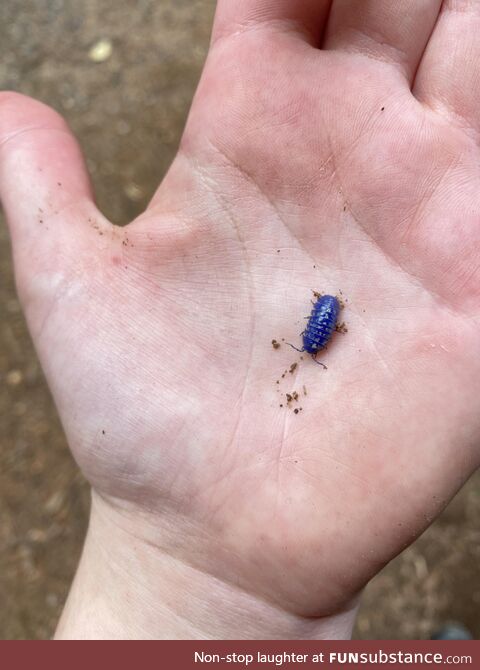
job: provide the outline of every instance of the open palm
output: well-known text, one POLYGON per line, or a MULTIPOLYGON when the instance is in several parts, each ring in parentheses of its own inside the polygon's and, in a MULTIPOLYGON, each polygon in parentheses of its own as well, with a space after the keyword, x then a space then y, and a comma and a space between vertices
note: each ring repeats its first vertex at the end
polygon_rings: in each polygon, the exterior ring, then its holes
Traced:
POLYGON ((198 568, 296 614, 320 616, 342 611, 381 566, 412 541, 430 522, 478 464, 480 429, 480 184, 478 47, 480 12, 474 3, 433 0, 380 1, 272 0, 220 0, 210 53, 176 160, 146 212, 124 229, 114 227, 95 209, 77 147, 56 113, 33 101, 8 92, 0 97, 1 193, 12 232, 18 284, 31 330, 75 457, 105 505, 123 515, 142 515, 142 533, 150 542, 198 568), (327 371, 282 342, 299 344, 313 290, 344 296, 347 334, 335 336, 321 358, 327 371), (288 403, 285 393, 300 395, 288 403))

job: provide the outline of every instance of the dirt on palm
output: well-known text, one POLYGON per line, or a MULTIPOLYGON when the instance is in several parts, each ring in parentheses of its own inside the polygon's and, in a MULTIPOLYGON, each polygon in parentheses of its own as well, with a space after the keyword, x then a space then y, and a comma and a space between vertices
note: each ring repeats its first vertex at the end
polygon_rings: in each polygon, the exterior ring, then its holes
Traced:
MULTIPOLYGON (((107 0, 47 0, 41 3, 5 2, 0 5, 0 87, 14 89, 41 99, 65 115, 84 148, 100 207, 111 220, 122 224, 132 219, 145 207, 174 154, 206 52, 214 6, 213 0, 133 0, 128 4, 107 0)), ((52 634, 81 551, 89 504, 88 489, 71 458, 57 416, 31 344, 15 292, 8 236, 3 221, 0 227, 0 440, 0 638, 48 638, 52 634)), ((452 618, 465 623, 477 638, 480 634, 480 526, 480 476, 470 480, 433 526, 368 585, 356 626, 357 638, 427 638, 438 625, 452 618)))

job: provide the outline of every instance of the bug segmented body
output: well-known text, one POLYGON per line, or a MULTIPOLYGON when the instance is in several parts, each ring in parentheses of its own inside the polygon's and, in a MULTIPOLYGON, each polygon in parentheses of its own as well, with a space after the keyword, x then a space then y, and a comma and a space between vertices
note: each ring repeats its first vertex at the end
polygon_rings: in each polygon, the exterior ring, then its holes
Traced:
POLYGON ((314 355, 327 344, 335 328, 340 307, 338 299, 335 296, 325 295, 318 298, 313 307, 305 330, 303 334, 303 349, 307 352, 314 355))

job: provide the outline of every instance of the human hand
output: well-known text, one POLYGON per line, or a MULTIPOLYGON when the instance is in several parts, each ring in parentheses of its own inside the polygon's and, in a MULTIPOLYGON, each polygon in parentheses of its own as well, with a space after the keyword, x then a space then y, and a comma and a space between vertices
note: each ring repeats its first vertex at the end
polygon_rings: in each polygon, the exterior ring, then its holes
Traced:
POLYGON ((90 536, 60 634, 77 635, 81 626, 95 636, 95 616, 77 618, 94 592, 103 609, 102 635, 275 637, 347 634, 356 596, 368 579, 427 526, 478 463, 479 317, 478 178, 477 8, 470 2, 446 2, 436 25, 440 1, 362 2, 361 7, 335 0, 329 18, 326 0, 219 2, 212 46, 177 158, 147 211, 124 229, 115 228, 96 210, 78 149, 61 119, 48 108, 14 93, 0 97, 0 192, 11 230, 19 291, 33 337, 74 455, 95 490, 90 536), (273 351, 272 338, 297 342, 313 289, 329 293, 344 292, 349 335, 336 337, 322 357, 327 372, 284 346, 273 351), (111 594, 122 575, 128 575, 129 626, 122 630, 125 602, 111 594), (301 412, 295 416, 280 395, 305 386, 301 412), (300 363, 293 375, 280 376, 294 360, 300 363))

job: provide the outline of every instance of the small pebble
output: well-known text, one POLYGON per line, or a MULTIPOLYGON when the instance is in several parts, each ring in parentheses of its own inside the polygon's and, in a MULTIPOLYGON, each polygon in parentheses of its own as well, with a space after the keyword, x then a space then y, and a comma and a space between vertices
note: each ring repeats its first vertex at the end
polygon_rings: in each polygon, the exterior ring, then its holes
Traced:
POLYGON ((88 55, 91 61, 96 63, 100 63, 104 62, 109 59, 112 54, 113 46, 111 40, 105 38, 101 39, 94 44, 89 51, 88 55))
POLYGON ((144 192, 140 186, 133 182, 129 182, 124 188, 124 192, 128 199, 134 202, 140 202, 144 196, 144 192))
POLYGON ((7 373, 6 377, 6 381, 9 386, 17 386, 21 383, 23 379, 23 375, 21 371, 19 370, 12 370, 7 373))

